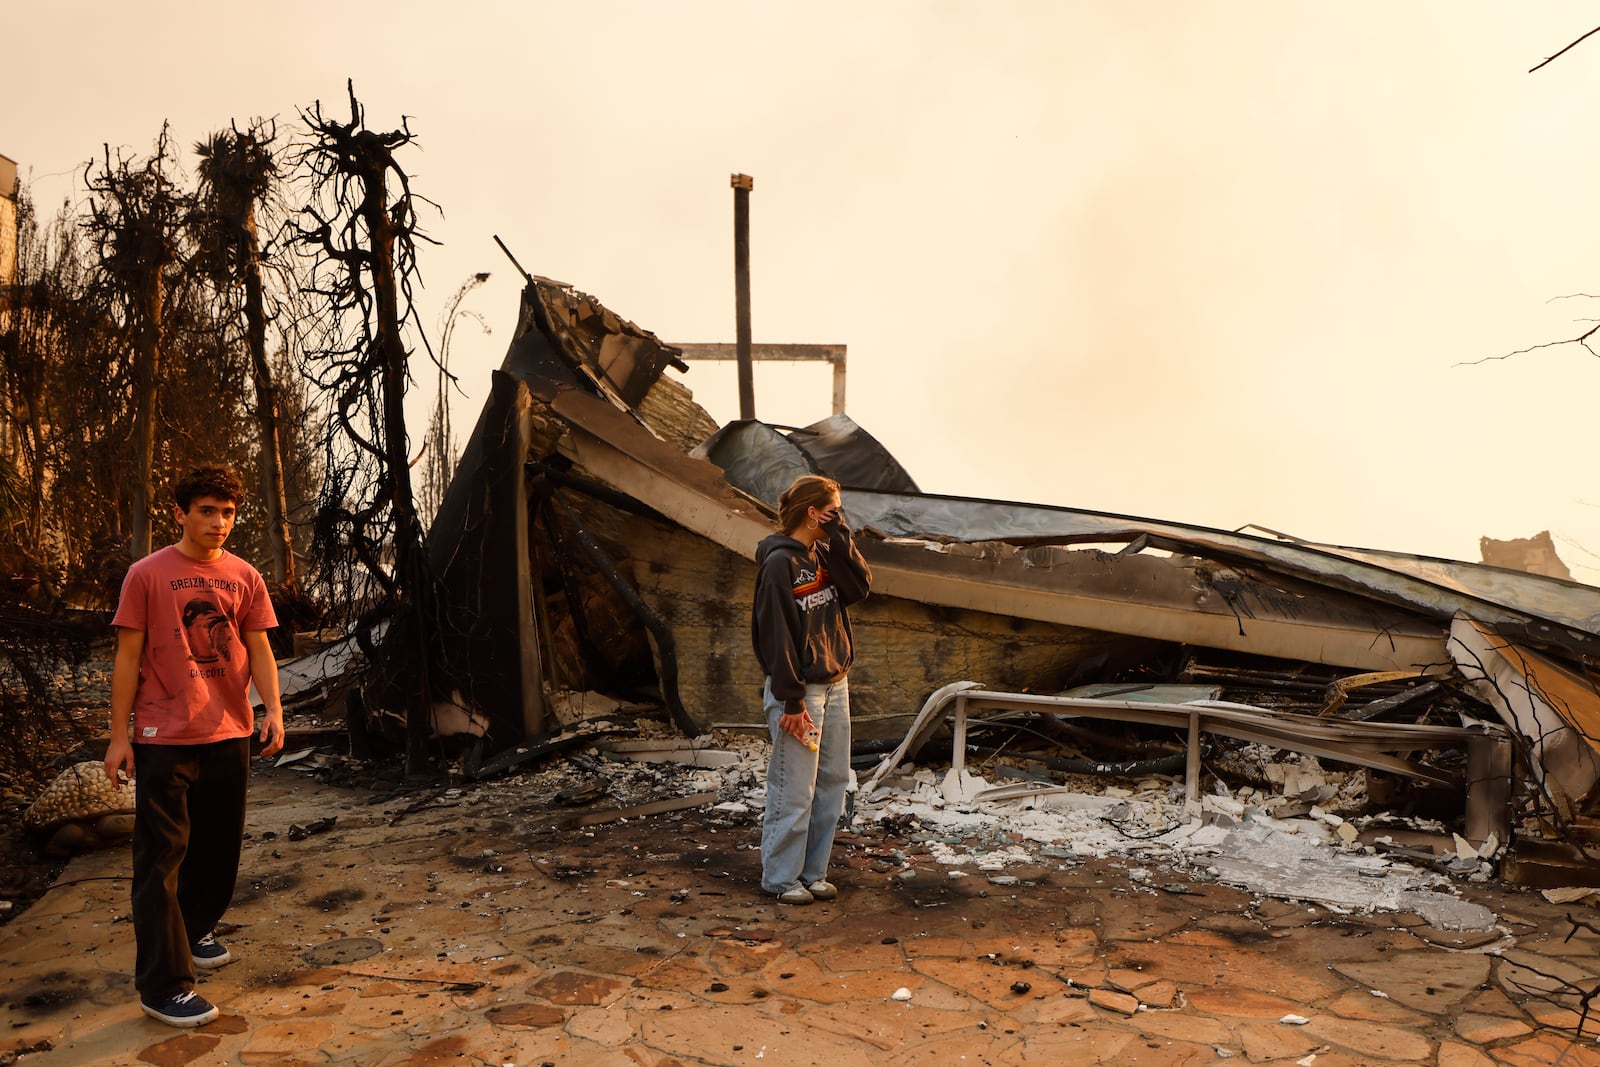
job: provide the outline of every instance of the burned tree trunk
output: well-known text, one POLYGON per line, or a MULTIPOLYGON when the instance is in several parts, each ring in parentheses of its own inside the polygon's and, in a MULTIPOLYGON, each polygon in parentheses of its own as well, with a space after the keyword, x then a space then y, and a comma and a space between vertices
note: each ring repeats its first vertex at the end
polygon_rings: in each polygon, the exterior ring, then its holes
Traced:
POLYGON ((130 547, 132 558, 138 559, 151 554, 153 537, 150 519, 153 503, 153 471, 157 409, 157 392, 161 368, 161 320, 164 292, 159 269, 154 269, 144 284, 135 346, 133 369, 134 395, 134 462, 130 473, 130 547))
MULTIPOLYGON (((387 199, 386 172, 394 164, 388 146, 380 137, 362 131, 363 150, 356 159, 356 174, 364 193, 358 209, 370 239, 372 281, 376 298, 376 360, 383 415, 385 465, 389 472, 390 506, 394 523, 395 571, 405 606, 420 629, 425 628, 419 594, 423 586, 422 539, 410 477, 409 454, 403 406, 407 380, 407 353, 400 334, 400 310, 394 248, 397 238, 387 199)), ((407 769, 417 769, 426 761, 427 705, 415 699, 407 707, 407 769)), ((424 684, 412 692, 414 697, 423 695, 424 684)))
MULTIPOLYGON (((246 331, 257 403, 255 412, 261 449, 262 480, 265 486, 265 500, 268 510, 267 532, 272 556, 272 577, 275 584, 292 589, 297 587, 296 567, 288 517, 288 508, 283 467, 279 393, 266 352, 266 320, 258 251, 252 249, 251 266, 244 274, 246 331)), ((254 223, 249 228, 254 239, 254 223)))
POLYGON ((416 216, 408 180, 393 154, 413 139, 407 128, 381 133, 368 130, 352 87, 349 123, 323 117, 319 104, 305 117, 314 141, 301 153, 323 203, 307 206, 301 237, 320 257, 311 290, 326 297, 332 310, 330 332, 319 352, 307 352, 308 365, 333 407, 327 446, 329 470, 318 512, 318 538, 323 548, 325 580, 348 601, 345 606, 367 623, 388 619, 381 649, 367 642, 368 625, 356 628, 365 650, 380 669, 382 693, 404 710, 407 772, 422 773, 427 766, 432 693, 432 665, 439 655, 432 575, 426 559, 411 481, 404 407, 409 354, 401 327, 410 312, 410 279, 415 267, 416 216), (401 188, 391 201, 391 176, 401 188), (362 601, 358 589, 373 594, 362 601))

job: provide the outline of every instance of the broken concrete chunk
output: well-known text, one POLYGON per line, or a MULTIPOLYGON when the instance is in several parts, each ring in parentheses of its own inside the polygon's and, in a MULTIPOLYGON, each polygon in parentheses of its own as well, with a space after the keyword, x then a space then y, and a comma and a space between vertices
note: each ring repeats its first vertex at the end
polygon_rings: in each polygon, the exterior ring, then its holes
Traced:
POLYGON ((1232 798, 1213 795, 1203 797, 1201 806, 1203 811, 1223 813, 1238 818, 1243 816, 1246 806, 1241 802, 1232 798))
POLYGON ((1309 812, 1310 817, 1335 829, 1345 823, 1343 818, 1318 806, 1313 805, 1309 812))
POLYGON ((1311 819, 1296 818, 1279 820, 1276 828, 1283 832, 1299 834, 1313 841, 1322 841, 1327 839, 1328 831, 1323 823, 1311 819))
POLYGON ((1279 787, 1285 795, 1300 797, 1309 792, 1316 791, 1329 785, 1326 775, 1314 758, 1307 757, 1304 763, 1275 762, 1267 764, 1263 769, 1268 780, 1279 787))
POLYGON ((1552 903, 1561 904, 1577 902, 1595 903, 1600 901, 1600 887, 1584 887, 1573 886, 1547 889, 1542 891, 1544 898, 1552 903))
POLYGON ((1221 847, 1227 840, 1231 831, 1231 827, 1217 823, 1208 822, 1193 832, 1188 839, 1195 846, 1201 848, 1214 848, 1221 847))
POLYGON ((982 778, 964 771, 957 772, 953 767, 940 782, 940 794, 946 803, 953 804, 971 803, 981 793, 990 788, 990 784, 982 778))
POLYGON ((1403 903, 1407 905, 1430 925, 1439 929, 1450 931, 1486 931, 1494 928, 1496 918, 1493 912, 1486 908, 1443 893, 1427 891, 1411 891, 1403 894, 1403 903))

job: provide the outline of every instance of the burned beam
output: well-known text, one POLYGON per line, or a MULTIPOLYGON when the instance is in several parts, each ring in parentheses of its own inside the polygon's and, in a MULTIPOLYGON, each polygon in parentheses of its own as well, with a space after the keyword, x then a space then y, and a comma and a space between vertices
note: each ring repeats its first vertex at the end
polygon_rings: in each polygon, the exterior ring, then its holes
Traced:
POLYGON ((1391 713, 1415 704, 1430 701, 1444 691, 1442 683, 1430 681, 1397 694, 1375 700, 1358 707, 1340 708, 1333 717, 1348 721, 1367 721, 1383 717, 1391 713))

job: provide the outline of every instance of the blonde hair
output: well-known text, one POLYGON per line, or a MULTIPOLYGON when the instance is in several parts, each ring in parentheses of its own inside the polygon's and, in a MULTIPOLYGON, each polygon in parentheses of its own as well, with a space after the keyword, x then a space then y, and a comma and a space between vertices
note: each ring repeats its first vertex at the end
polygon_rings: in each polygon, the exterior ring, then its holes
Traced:
POLYGON ((839 483, 833 479, 822 475, 803 475, 796 479, 780 497, 778 504, 780 529, 787 534, 797 529, 805 521, 807 509, 811 507, 826 509, 840 489, 839 483))

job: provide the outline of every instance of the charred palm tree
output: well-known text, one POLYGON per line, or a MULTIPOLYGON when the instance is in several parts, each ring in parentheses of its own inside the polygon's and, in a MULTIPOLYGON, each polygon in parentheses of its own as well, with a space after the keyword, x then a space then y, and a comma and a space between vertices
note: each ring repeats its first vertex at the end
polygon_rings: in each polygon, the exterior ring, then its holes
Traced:
POLYGON ((280 417, 280 390, 269 361, 266 342, 267 322, 262 248, 257 225, 258 211, 272 200, 279 178, 272 150, 276 130, 258 120, 243 132, 235 126, 197 144, 199 186, 193 223, 197 239, 197 267, 224 293, 237 289, 242 298, 239 305, 256 398, 255 414, 258 436, 273 584, 295 590, 297 578, 287 510, 280 417))
POLYGON ((182 262, 181 247, 183 224, 190 211, 190 201, 174 181, 169 132, 164 124, 153 155, 142 162, 112 155, 107 145, 101 163, 90 162, 85 173, 90 193, 88 227, 99 256, 100 276, 114 309, 119 312, 131 366, 133 428, 132 456, 127 471, 130 555, 137 560, 151 551, 158 394, 162 378, 167 304, 170 291, 182 262))

